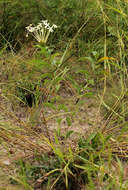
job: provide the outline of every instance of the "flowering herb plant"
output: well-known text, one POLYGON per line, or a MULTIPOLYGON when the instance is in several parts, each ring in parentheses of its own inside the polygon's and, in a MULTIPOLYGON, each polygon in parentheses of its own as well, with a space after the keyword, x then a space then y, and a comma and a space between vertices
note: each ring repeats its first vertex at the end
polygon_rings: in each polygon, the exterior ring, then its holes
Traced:
POLYGON ((26 37, 28 37, 28 34, 31 34, 37 41, 38 42, 42 44, 46 44, 47 41, 50 34, 50 33, 54 31, 53 29, 56 29, 57 27, 54 23, 51 27, 47 20, 42 20, 41 22, 36 25, 38 26, 33 26, 33 24, 30 24, 30 25, 26 27, 27 31, 27 33, 26 37))

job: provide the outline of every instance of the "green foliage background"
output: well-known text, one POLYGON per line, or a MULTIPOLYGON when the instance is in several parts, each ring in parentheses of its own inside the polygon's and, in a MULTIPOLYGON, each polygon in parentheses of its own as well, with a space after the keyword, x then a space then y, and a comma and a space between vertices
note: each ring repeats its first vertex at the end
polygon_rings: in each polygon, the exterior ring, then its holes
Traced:
MULTIPOLYGON (((27 43, 25 27, 32 23, 36 24, 43 19, 47 19, 50 23, 54 23, 59 26, 58 30, 51 36, 49 43, 56 43, 58 48, 64 47, 66 43, 72 39, 82 25, 82 24, 86 23, 84 28, 80 33, 77 39, 77 46, 82 49, 85 48, 86 43, 90 44, 92 50, 97 48, 102 52, 104 36, 104 22, 106 22, 106 30, 108 37, 107 42, 111 51, 111 43, 115 42, 114 43, 116 48, 118 38, 117 31, 118 26, 120 26, 121 34, 126 45, 127 39, 127 14, 128 8, 127 4, 124 0, 118 4, 118 1, 106 0, 94 0, 72 0, 64 0, 66 1, 58 0, 35 0, 37 1, 31 0, 4 0, 0 0, 0 42, 1 48, 8 44, 8 46, 18 49, 22 46, 22 43, 27 43)), ((87 48, 90 49, 90 47, 87 48)))

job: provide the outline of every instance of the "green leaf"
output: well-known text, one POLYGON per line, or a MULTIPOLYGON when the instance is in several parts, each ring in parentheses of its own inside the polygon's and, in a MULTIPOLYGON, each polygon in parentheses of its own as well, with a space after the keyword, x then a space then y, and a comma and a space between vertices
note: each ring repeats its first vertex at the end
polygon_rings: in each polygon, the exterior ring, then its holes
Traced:
POLYGON ((66 139, 69 138, 74 131, 72 130, 68 131, 66 134, 66 138, 65 136, 66 139))
POLYGON ((56 145, 57 144, 59 144, 59 141, 55 133, 54 136, 56 145))
POLYGON ((44 102, 44 106, 47 107, 51 108, 55 110, 56 110, 56 108, 53 103, 46 102, 45 104, 44 102))
POLYGON ((67 116, 66 119, 68 126, 71 126, 72 122, 71 123, 71 118, 67 116))

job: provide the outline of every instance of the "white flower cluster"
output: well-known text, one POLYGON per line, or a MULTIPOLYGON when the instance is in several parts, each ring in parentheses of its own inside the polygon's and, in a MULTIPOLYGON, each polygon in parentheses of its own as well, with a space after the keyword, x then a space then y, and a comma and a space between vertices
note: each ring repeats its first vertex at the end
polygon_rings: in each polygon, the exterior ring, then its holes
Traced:
POLYGON ((30 32, 39 43, 46 43, 51 32, 53 32, 53 29, 57 28, 57 27, 54 23, 51 27, 47 20, 42 20, 37 26, 33 26, 33 24, 31 24, 28 26, 26 28, 28 32, 26 36, 27 38, 28 36, 28 35, 30 32))

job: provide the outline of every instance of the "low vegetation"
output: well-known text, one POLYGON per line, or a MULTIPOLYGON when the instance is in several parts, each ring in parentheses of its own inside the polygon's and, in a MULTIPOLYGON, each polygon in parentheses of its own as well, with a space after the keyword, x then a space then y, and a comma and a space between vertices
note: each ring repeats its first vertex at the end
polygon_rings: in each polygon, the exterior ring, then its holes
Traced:
POLYGON ((124 190, 128 189, 128 166, 127 164, 128 154, 128 59, 127 53, 128 49, 127 45, 128 41, 128 0, 87 0, 67 0, 63 1, 59 0, 44 0, 32 1, 19 0, 10 1, 0 1, 1 12, 0 17, 0 32, 0 108, 0 189, 3 190, 53 190, 90 190, 94 189, 101 190, 124 190))

